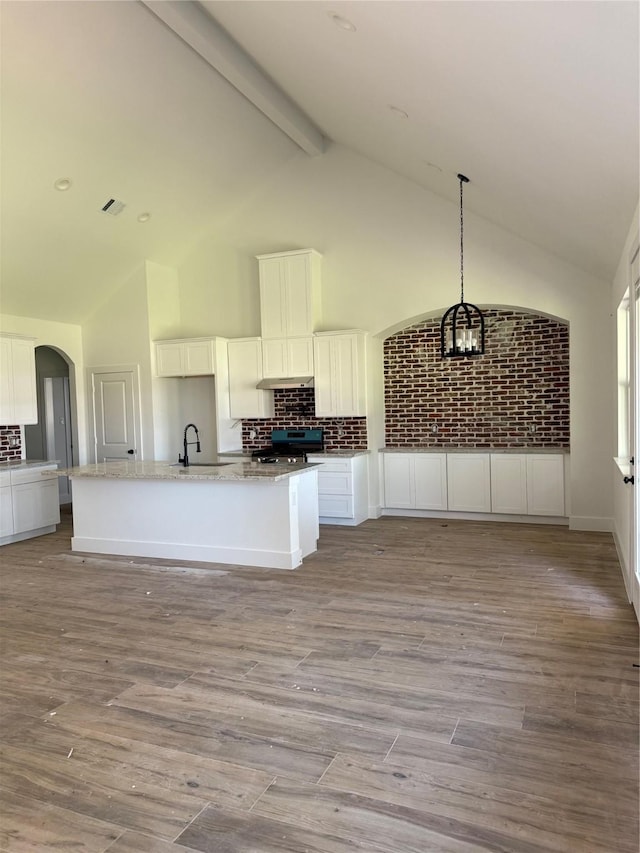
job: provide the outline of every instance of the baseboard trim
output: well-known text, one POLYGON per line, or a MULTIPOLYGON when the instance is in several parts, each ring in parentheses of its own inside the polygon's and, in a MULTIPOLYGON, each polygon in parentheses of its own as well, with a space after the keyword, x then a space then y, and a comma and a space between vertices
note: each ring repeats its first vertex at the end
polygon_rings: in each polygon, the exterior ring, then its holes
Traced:
POLYGON ((473 512, 439 511, 383 508, 381 512, 382 516, 425 518, 434 518, 458 520, 483 521, 528 524, 560 525, 567 526, 569 521, 566 517, 523 515, 519 515, 473 512))
POLYGON ((570 516, 569 521, 569 526, 570 530, 583 531, 602 532, 613 533, 614 529, 613 519, 604 517, 588 517, 570 516))

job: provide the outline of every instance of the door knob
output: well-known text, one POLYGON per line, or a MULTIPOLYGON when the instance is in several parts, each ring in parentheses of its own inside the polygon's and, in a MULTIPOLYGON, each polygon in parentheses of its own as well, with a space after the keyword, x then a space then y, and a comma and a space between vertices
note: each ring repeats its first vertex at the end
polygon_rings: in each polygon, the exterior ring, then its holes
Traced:
POLYGON ((634 476, 632 475, 630 476, 624 476, 623 480, 625 484, 634 484, 634 476))
POLYGON ((127 452, 128 454, 133 455, 135 452, 135 450, 133 449, 129 449, 127 452))

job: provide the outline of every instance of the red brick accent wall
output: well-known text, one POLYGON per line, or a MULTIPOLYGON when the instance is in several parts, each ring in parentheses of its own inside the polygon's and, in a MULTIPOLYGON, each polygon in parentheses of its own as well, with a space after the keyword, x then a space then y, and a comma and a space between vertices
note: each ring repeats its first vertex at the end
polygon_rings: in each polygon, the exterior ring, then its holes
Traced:
POLYGON ((255 450, 271 444, 271 431, 275 429, 301 429, 322 428, 324 432, 325 450, 367 450, 367 433, 366 418, 316 418, 314 412, 314 388, 289 390, 281 389, 274 390, 274 419, 245 419, 242 423, 242 441, 244 450, 255 450), (250 437, 251 430, 255 430, 255 438, 250 437))
POLYGON ((567 325, 538 315, 508 310, 487 310, 485 316, 485 355, 474 358, 440 358, 440 319, 425 321, 400 331, 386 340, 384 346, 385 419, 386 446, 390 447, 447 446, 494 448, 537 446, 554 448, 569 447, 569 330, 567 325))
POLYGON ((21 432, 19 426, 0 426, 0 461, 8 461, 19 460, 21 457, 21 432), (15 446, 11 446, 12 439, 15 443, 15 446))

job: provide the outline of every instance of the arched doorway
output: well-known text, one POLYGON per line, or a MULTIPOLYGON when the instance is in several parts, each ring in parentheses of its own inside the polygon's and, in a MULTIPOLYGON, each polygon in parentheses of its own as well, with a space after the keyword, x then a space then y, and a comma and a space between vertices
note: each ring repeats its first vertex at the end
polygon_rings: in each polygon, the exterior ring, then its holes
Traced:
MULTIPOLYGON (((61 468, 67 468, 73 466, 73 445, 75 429, 72 419, 72 413, 69 378, 69 364, 56 349, 46 346, 38 346, 35 351, 38 416, 38 423, 25 426, 26 459, 58 460, 61 468)), ((59 477, 59 496, 61 505, 71 503, 70 480, 66 477, 59 477)))

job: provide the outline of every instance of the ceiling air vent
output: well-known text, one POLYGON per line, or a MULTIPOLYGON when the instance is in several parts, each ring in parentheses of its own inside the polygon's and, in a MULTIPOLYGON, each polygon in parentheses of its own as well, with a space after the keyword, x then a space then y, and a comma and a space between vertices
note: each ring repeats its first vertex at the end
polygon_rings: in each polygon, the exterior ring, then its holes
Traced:
POLYGON ((101 207, 102 211, 111 215, 116 216, 120 214, 126 206, 125 203, 119 200, 111 198, 101 207))

